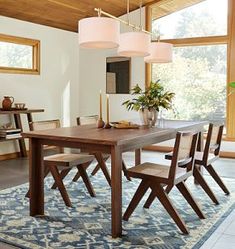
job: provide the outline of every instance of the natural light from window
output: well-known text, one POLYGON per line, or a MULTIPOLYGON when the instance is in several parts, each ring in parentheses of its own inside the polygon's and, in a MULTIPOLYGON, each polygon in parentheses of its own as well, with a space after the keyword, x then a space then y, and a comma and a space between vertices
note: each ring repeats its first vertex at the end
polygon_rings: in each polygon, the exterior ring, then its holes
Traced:
POLYGON ((33 47, 31 46, 18 44, 5 42, 0 42, 0 67, 17 68, 32 69, 33 67, 33 47))
POLYGON ((166 111, 163 113, 163 117, 171 119, 194 120, 208 120, 213 121, 218 120, 225 121, 226 107, 226 72, 227 68, 226 64, 227 56, 227 45, 212 45, 210 46, 196 46, 190 47, 174 48, 174 59, 173 63, 165 64, 153 64, 152 76, 152 80, 155 81, 159 79, 166 89, 175 92, 174 107, 174 111, 166 111))
POLYGON ((153 29, 156 29, 156 25, 159 25, 161 31, 164 35, 163 38, 167 38, 178 39, 178 45, 174 47, 173 62, 165 64, 152 64, 152 80, 155 81, 159 79, 166 89, 175 93, 175 98, 173 102, 174 106, 174 111, 164 111, 163 117, 172 119, 195 120, 221 121, 225 122, 226 118, 226 95, 227 73, 227 44, 219 44, 213 43, 213 36, 223 35, 227 35, 227 0, 207 0, 177 12, 153 21, 153 29), (205 45, 189 44, 180 46, 180 38, 192 38, 199 37, 211 37, 211 43, 205 45))
POLYGON ((200 3, 194 5, 171 14, 153 21, 152 26, 153 32, 156 33, 160 32, 161 38, 162 39, 189 38, 194 37, 212 36, 225 35, 227 34, 227 11, 228 5, 227 0, 207 0, 200 3))

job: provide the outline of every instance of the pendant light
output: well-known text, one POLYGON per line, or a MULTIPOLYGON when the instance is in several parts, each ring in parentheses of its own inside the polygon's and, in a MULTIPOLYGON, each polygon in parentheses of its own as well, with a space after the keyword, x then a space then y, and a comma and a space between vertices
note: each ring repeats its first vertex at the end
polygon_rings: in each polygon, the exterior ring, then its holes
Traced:
MULTIPOLYGON (((142 2, 141 0, 140 7, 140 25, 139 29, 140 31, 135 31, 123 33, 120 36, 120 42, 118 50, 118 55, 120 56, 135 57, 144 57, 149 55, 149 51, 151 39, 150 35, 148 33, 142 32, 143 29, 142 24, 142 2)), ((127 0, 127 12, 128 24, 129 22, 129 0, 127 0)))
POLYGON ((152 42, 150 45, 150 55, 144 58, 144 61, 147 63, 167 63, 172 62, 172 53, 173 45, 169 43, 160 42, 159 40, 156 42, 152 42))
POLYGON ((98 17, 94 17, 86 18, 83 19, 78 22, 79 36, 79 43, 80 47, 84 48, 107 49, 116 48, 119 46, 120 32, 120 22, 117 20, 111 18, 105 17, 101 17, 101 13, 99 11, 98 13, 98 17))
POLYGON ((132 31, 134 32, 129 32, 121 34, 120 37, 120 44, 118 50, 118 54, 119 56, 134 57, 144 57, 149 55, 149 50, 150 44, 151 38, 150 40, 150 35, 143 32, 136 32, 132 31))

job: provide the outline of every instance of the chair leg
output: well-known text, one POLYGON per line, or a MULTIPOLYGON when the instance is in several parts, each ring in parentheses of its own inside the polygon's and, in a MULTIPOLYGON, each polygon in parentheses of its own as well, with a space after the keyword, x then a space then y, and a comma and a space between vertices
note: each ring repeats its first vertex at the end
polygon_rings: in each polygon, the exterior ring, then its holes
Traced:
POLYGON ((152 190, 149 196, 144 205, 145 206, 143 207, 148 209, 151 205, 153 201, 154 201, 156 196, 154 192, 152 190))
POLYGON ((128 221, 129 218, 137 206, 148 189, 149 187, 149 182, 145 180, 142 180, 133 197, 130 203, 123 216, 123 220, 128 221))
MULTIPOLYGON (((80 177, 79 169, 80 165, 77 165, 77 168, 78 170, 76 174, 72 180, 74 182, 76 182, 80 177)), ((85 170, 86 170, 91 163, 92 162, 86 162, 88 163, 84 163, 83 166, 85 170)))
MULTIPOLYGON (((93 170, 91 174, 93 176, 97 173, 100 168, 99 162, 93 170)), ((108 159, 109 158, 103 158, 103 159, 105 163, 108 159)))
POLYGON ((77 181, 80 177, 79 169, 76 174, 72 180, 73 182, 77 182, 77 181))
MULTIPOLYGON (((144 208, 150 208, 150 207, 152 203, 156 197, 156 196, 153 191, 152 191, 149 196, 144 205, 144 208)), ((167 185, 166 189, 164 190, 167 194, 171 191, 174 186, 170 185, 167 185)))
POLYGON ((226 186, 225 185, 222 180, 214 169, 212 165, 207 165, 209 166, 205 167, 209 173, 221 188, 228 196, 230 193, 226 186))
POLYGON ((111 178, 108 170, 102 155, 101 153, 95 153, 96 160, 97 160, 101 169, 102 170, 105 177, 109 185, 111 186, 111 178))
POLYGON ((98 163, 93 170, 91 174, 93 176, 99 171, 100 167, 100 165, 98 163))
MULTIPOLYGON (((60 172, 60 176, 62 180, 66 177, 71 170, 73 168, 67 168, 69 169, 64 169, 60 172)), ((56 185, 55 181, 51 188, 52 189, 56 189, 57 187, 57 183, 56 185)))
MULTIPOLYGON (((44 166, 44 179, 49 173, 50 172, 48 167, 46 166, 44 166)), ((25 196, 25 197, 29 198, 30 196, 30 189, 29 189, 25 196)))
POLYGON ((63 199, 66 205, 66 206, 71 207, 72 207, 72 205, 69 197, 65 187, 62 180, 61 179, 60 174, 57 167, 55 165, 51 165, 49 166, 48 166, 51 173, 57 185, 63 199))
POLYGON ((207 183, 202 175, 197 168, 198 167, 194 167, 193 174, 196 180, 204 190, 213 202, 217 205, 219 204, 219 202, 214 194, 207 183))
POLYGON ((83 165, 79 165, 81 166, 78 166, 78 168, 80 175, 82 178, 91 197, 95 197, 96 195, 94 190, 92 186, 86 171, 85 168, 87 167, 83 165))
POLYGON ((168 195, 174 186, 172 185, 167 185, 166 189, 165 187, 165 191, 168 195))
POLYGON ((204 219, 206 218, 205 216, 198 205, 194 199, 192 195, 185 184, 183 183, 185 182, 180 182, 180 183, 176 185, 176 186, 181 193, 193 209, 199 217, 200 219, 204 219))
POLYGON ((127 168, 125 163, 123 159, 122 162, 122 168, 124 175, 128 181, 131 181, 131 179, 128 175, 127 172, 127 168))
POLYGON ((154 183, 154 184, 151 185, 151 187, 157 197, 168 213, 175 222, 181 231, 185 234, 189 234, 189 232, 184 222, 177 211, 174 207, 167 194, 164 190, 163 187, 159 184, 154 183))

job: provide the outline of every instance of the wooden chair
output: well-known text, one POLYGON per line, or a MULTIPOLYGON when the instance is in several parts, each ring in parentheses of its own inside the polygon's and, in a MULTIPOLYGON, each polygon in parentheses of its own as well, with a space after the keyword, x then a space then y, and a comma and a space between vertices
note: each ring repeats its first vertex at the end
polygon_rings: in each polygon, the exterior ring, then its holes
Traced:
MULTIPOLYGON (((97 153, 93 153, 98 163, 94 169, 91 174, 94 175, 98 172, 99 169, 101 169, 106 179, 110 186, 111 186, 111 178, 109 172, 105 163, 109 158, 111 156, 108 154, 103 154, 99 153, 95 152, 97 153)), ((83 125, 96 124, 96 123, 98 120, 99 116, 97 115, 93 115, 91 116, 82 116, 77 118, 77 124, 79 125, 83 125)), ((127 172, 127 168, 124 161, 122 159, 122 167, 124 174, 128 180, 131 180, 129 176, 128 178, 127 172)), ((75 176, 73 180, 76 181, 79 177, 79 171, 76 176, 75 176)))
MULTIPOLYGON (((222 180, 214 169, 212 165, 212 163, 218 159, 219 155, 222 137, 223 131, 223 125, 221 124, 214 124, 210 123, 209 126, 206 142, 203 152, 196 151, 195 156, 195 165, 193 175, 198 183, 199 183, 204 190, 205 192, 216 205, 220 204, 217 198, 207 183, 205 179, 199 169, 200 166, 203 166, 214 179, 217 183, 227 195, 231 194, 225 185, 222 180)), ((165 158, 171 160, 172 158, 172 153, 170 153, 165 156, 165 158)), ((151 200, 149 200, 147 206, 146 204, 147 209, 151 204, 151 200)), ((167 192, 169 193, 171 189, 167 188, 167 192)))
MULTIPOLYGON (((205 147, 203 152, 196 152, 195 157, 195 164, 198 165, 203 166, 217 183, 220 187, 225 193, 225 194, 229 195, 230 193, 226 186, 225 185, 222 180, 214 169, 212 165, 212 163, 218 159, 219 159, 219 155, 224 125, 220 124, 216 124, 210 123, 209 126, 206 142, 205 147)), ((197 176, 196 179, 197 181, 197 176)))
POLYGON ((188 132, 178 132, 176 136, 175 146, 174 147, 173 156, 170 167, 162 165, 147 162, 131 168, 127 171, 129 176, 134 178, 138 178, 142 179, 142 180, 136 192, 127 209, 124 214, 123 219, 127 221, 142 198, 146 192, 149 188, 152 190, 151 195, 153 198, 157 197, 164 207, 183 233, 188 234, 189 232, 184 222, 177 211, 174 207, 166 192, 164 190, 163 186, 176 186, 181 193, 197 214, 199 218, 204 219, 205 217, 198 205, 187 188, 184 181, 193 174, 194 161, 194 157, 197 143, 198 133, 188 132), (179 168, 180 165, 186 167, 184 168, 179 168))
MULTIPOLYGON (((94 159, 94 156, 90 155, 83 154, 61 153, 51 155, 49 156, 45 156, 43 160, 45 172, 44 170, 44 178, 50 173, 51 173, 55 181, 52 187, 53 189, 58 188, 67 207, 71 207, 72 205, 69 197, 63 182, 64 177, 68 174, 73 167, 77 167, 79 173, 82 178, 89 193, 93 197, 95 197, 95 193, 86 172, 86 169, 94 159)), ((34 131, 37 130, 55 129, 60 127, 60 120, 51 120, 47 121, 30 122, 30 130, 34 131)), ((30 191, 26 195, 28 198, 30 191)))

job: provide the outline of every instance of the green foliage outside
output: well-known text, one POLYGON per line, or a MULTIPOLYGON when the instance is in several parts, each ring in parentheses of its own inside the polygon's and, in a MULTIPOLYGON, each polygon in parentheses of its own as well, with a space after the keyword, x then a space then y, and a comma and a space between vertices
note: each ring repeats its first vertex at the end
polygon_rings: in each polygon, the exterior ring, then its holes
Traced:
MULTIPOLYGON (((227 49, 226 45, 210 45, 206 46, 179 47, 174 49, 173 63, 163 64, 153 64, 152 69, 152 81, 159 79, 165 88, 169 91, 175 92, 175 97, 173 103, 174 112, 170 111, 164 112, 164 117, 173 119, 198 120, 224 120, 226 111, 226 74, 227 68, 226 57, 227 49)), ((212 18, 204 13, 196 14, 193 10, 189 10, 182 15, 180 20, 177 25, 177 28, 172 36, 181 37, 191 37, 200 30, 200 36, 213 35, 216 29, 220 28, 212 18)))
POLYGON ((20 68, 24 68, 31 69, 32 67, 32 47, 30 46, 15 44, 4 42, 0 42, 0 66, 9 67, 20 68))

